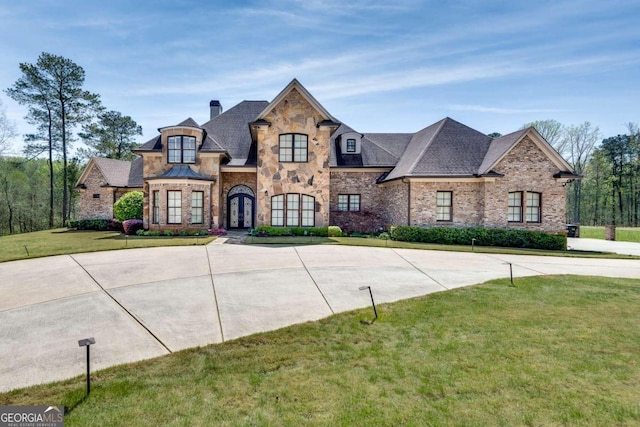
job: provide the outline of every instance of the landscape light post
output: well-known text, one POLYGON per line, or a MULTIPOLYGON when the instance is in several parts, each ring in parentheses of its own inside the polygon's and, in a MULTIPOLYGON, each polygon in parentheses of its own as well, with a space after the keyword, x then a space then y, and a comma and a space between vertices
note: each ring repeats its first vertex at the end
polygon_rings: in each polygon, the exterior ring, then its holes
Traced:
POLYGON ((95 344, 95 338, 91 337, 92 338, 83 339, 78 341, 79 346, 81 347, 85 346, 87 350, 86 352, 87 368, 87 379, 86 377, 87 385, 87 395, 91 394, 90 393, 90 345, 95 344))
POLYGON ((474 238, 472 238, 472 251, 475 251, 475 245, 476 239, 474 238))
POLYGON ((513 279, 513 273, 512 264, 513 263, 509 262, 504 263, 509 265, 510 273, 510 280, 511 286, 514 286, 513 279))
POLYGON ((358 288, 360 289, 358 290, 364 290, 368 289, 369 291, 372 304, 375 316, 373 320, 367 324, 372 324, 378 317, 377 311, 373 297, 371 287, 369 286, 363 286, 358 288))

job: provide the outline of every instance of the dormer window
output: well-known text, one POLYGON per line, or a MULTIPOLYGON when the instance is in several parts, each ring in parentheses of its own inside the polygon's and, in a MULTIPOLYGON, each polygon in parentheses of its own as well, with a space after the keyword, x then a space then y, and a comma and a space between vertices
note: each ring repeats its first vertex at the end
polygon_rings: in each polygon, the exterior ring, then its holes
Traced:
POLYGON ((196 138, 191 136, 170 136, 168 139, 168 163, 195 163, 196 153, 196 138))
POLYGON ((362 135, 356 132, 347 132, 337 137, 340 144, 340 150, 342 154, 347 154, 351 155, 356 154, 361 154, 362 135))

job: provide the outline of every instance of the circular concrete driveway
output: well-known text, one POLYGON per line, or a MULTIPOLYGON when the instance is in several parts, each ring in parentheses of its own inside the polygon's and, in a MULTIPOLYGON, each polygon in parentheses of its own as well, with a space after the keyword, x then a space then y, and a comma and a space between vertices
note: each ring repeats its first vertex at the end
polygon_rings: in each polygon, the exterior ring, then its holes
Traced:
POLYGON ((370 285, 377 303, 395 301, 508 276, 510 262, 516 277, 546 274, 574 274, 640 278, 640 261, 503 255, 339 246, 270 247, 215 244, 205 246, 138 249, 60 256, 0 264, 0 391, 82 375, 85 368, 85 351, 76 344, 79 339, 93 337, 97 340, 92 350, 92 368, 97 369, 163 355, 186 348, 217 343, 258 332, 322 318, 338 312, 370 306, 369 294, 358 290, 361 285, 370 285))

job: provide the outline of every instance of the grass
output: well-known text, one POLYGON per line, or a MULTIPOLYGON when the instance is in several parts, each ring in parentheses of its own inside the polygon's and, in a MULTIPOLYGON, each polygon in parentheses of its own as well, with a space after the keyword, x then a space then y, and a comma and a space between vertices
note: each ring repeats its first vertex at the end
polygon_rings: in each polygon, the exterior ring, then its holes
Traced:
POLYGON ((454 245, 434 244, 405 242, 372 238, 350 237, 320 237, 298 236, 288 236, 284 237, 247 237, 246 244, 284 246, 318 244, 336 244, 354 246, 381 247, 414 249, 465 252, 492 253, 522 255, 531 255, 594 258, 621 259, 640 259, 640 257, 604 252, 578 251, 579 250, 561 251, 481 246, 476 246, 472 248, 470 244, 466 246, 454 245))
MULTIPOLYGON (((640 228, 636 227, 616 227, 615 241, 637 242, 640 242, 640 228)), ((605 228, 596 226, 580 226, 580 237, 584 238, 605 239, 605 228)))
POLYGON ((187 350, 164 357, 94 372, 91 396, 84 401, 84 377, 0 394, 0 405, 62 404, 72 409, 65 419, 65 426, 102 425, 207 425, 316 426, 353 425, 513 426, 526 425, 564 425, 591 426, 640 424, 640 365, 636 356, 640 351, 637 326, 640 321, 640 280, 566 276, 520 277, 512 288, 505 279, 378 307, 381 318, 369 327, 359 321, 373 317, 370 309, 339 314, 332 317, 211 346, 187 350))
POLYGON ((0 262, 56 255, 130 248, 140 248, 164 246, 172 246, 199 245, 211 242, 214 237, 158 237, 126 236, 120 233, 111 231, 78 231, 62 228, 35 232, 4 236, 0 237, 0 262))

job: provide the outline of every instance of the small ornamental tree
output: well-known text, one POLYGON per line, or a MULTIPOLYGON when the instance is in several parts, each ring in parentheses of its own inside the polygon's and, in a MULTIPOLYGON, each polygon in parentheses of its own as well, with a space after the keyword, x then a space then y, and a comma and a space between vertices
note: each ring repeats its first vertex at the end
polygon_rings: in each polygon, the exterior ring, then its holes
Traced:
POLYGON ((134 191, 124 194, 114 205, 114 215, 117 220, 122 222, 131 219, 143 219, 143 193, 140 191, 134 191))

